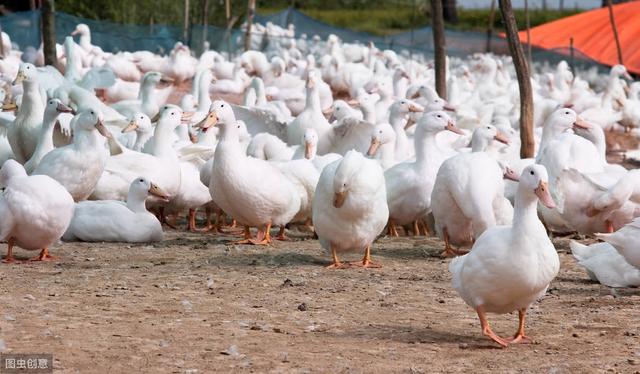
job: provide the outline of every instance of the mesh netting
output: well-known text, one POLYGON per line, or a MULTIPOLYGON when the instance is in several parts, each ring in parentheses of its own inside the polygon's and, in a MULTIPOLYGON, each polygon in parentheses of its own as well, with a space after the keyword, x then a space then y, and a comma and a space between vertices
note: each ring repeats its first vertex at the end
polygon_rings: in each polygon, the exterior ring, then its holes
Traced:
MULTIPOLYGON (((56 17, 56 27, 57 41, 62 44, 65 36, 70 34, 80 22, 90 26, 92 43, 109 52, 146 50, 160 53, 168 51, 179 41, 191 46, 194 50, 200 50, 204 34, 211 49, 233 53, 242 47, 243 30, 237 29, 228 30, 214 26, 208 26, 205 33, 202 25, 193 25, 188 32, 188 40, 184 40, 182 27, 167 25, 123 25, 110 22, 87 19, 57 12, 56 17)), ((335 27, 310 17, 292 7, 281 12, 269 15, 256 15, 254 22, 262 24, 271 23, 286 29, 291 24, 295 26, 296 37, 306 34, 308 39, 317 35, 324 40, 332 33, 345 42, 373 42, 378 48, 389 49, 399 52, 419 53, 429 57, 433 54, 433 35, 430 26, 384 37, 335 27)), ((20 48, 31 47, 37 48, 41 45, 40 30, 40 11, 16 12, 0 18, 2 28, 20 48)), ((446 30, 445 34, 447 53, 452 56, 462 57, 472 54, 486 51, 487 33, 446 30)), ((535 61, 552 63, 571 59, 571 50, 568 46, 562 49, 548 50, 533 48, 531 57, 535 61)), ((574 49, 573 54, 573 64, 578 67, 587 68, 600 65, 595 61, 574 49)), ((505 39, 494 35, 491 39, 491 51, 500 54, 509 54, 508 47, 505 39)), ((266 42, 253 43, 254 48, 264 48, 266 42)), ((268 35, 265 37, 277 40, 285 37, 268 35)), ((261 40, 265 35, 256 35, 256 39, 261 40)))

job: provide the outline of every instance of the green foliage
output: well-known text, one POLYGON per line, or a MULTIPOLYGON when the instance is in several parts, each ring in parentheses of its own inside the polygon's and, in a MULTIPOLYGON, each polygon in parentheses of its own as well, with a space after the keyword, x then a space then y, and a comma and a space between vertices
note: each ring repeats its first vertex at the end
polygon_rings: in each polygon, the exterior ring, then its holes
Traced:
MULTIPOLYGON (((257 12, 263 14, 275 13, 282 10, 294 3, 306 14, 334 26, 372 33, 378 35, 386 35, 424 26, 429 24, 428 0, 292 0, 257 0, 257 12)), ((166 24, 181 25, 184 21, 184 0, 56 0, 56 10, 83 17, 126 24, 166 24)), ((489 17, 489 9, 461 9, 457 9, 460 23, 446 27, 462 30, 486 30, 489 17)), ((533 9, 529 11, 531 27, 580 12, 576 9, 564 11, 533 9)), ((209 12, 208 23, 212 25, 225 26, 224 0, 209 0, 209 12)), ((204 0, 190 0, 190 23, 202 23, 203 7, 204 0)), ((231 0, 233 14, 243 18, 246 12, 246 0, 231 0)), ((524 30, 525 24, 524 11, 516 8, 515 13, 519 28, 524 30)), ((500 12, 496 11, 494 28, 501 31, 503 27, 500 12)))

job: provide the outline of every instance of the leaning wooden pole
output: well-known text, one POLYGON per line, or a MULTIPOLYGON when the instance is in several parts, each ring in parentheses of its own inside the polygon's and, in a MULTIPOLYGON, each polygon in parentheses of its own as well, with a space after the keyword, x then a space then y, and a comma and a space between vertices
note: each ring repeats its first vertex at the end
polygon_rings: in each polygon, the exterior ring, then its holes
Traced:
POLYGON ((433 34, 434 45, 435 73, 435 87, 436 91, 441 98, 446 99, 446 50, 444 30, 443 9, 442 0, 431 0, 431 10, 433 34))
POLYGON ((189 0, 184 0, 183 22, 183 40, 187 45, 188 43, 189 19, 189 13, 190 15, 189 6, 189 0))
POLYGON ((530 17, 528 4, 528 0, 524 0, 524 4, 525 20, 526 25, 527 47, 527 59, 529 66, 530 67, 532 63, 531 40, 530 29, 530 17))
POLYGON ((42 35, 44 58, 45 64, 48 65, 57 66, 56 44, 55 23, 55 7, 54 0, 43 0, 42 7, 42 28, 41 26, 42 35))
POLYGON ((499 4, 503 21, 506 27, 506 31, 509 48, 515 68, 519 87, 520 99, 520 127, 521 149, 520 154, 522 158, 531 158, 534 156, 535 146, 533 130, 533 97, 529 69, 518 35, 518 30, 512 7, 511 0, 499 0, 499 4))
POLYGON ((612 2, 611 0, 606 0, 609 14, 610 21, 613 32, 617 50, 619 64, 623 65, 623 58, 622 51, 620 43, 617 29, 615 21, 613 9, 612 2))
POLYGON ((245 37, 244 50, 247 51, 251 48, 251 34, 253 19, 254 18, 256 1, 254 0, 248 0, 247 14, 246 21, 247 22, 246 29, 245 37))

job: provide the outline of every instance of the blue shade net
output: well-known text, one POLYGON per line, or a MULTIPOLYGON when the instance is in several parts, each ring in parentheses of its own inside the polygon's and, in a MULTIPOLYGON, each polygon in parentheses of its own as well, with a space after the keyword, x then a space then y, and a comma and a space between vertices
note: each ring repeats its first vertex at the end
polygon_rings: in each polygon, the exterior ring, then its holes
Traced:
MULTIPOLYGON (((92 43, 109 52, 146 50, 162 54, 171 50, 177 42, 182 42, 198 52, 201 48, 204 37, 208 43, 209 48, 234 54, 241 49, 244 32, 239 29, 227 29, 214 26, 192 25, 188 33, 188 40, 183 39, 183 27, 170 25, 125 25, 73 16, 65 13, 56 12, 56 31, 58 43, 62 43, 65 36, 70 34, 80 22, 86 24, 91 28, 92 43)), ((254 23, 266 24, 270 23, 285 28, 293 24, 297 38, 304 35, 309 39, 317 36, 324 40, 330 35, 335 35, 345 42, 374 43, 379 49, 389 49, 406 54, 421 54, 431 58, 433 51, 433 36, 431 27, 424 27, 384 37, 332 26, 308 16, 292 7, 278 13, 267 15, 255 15, 254 23)), ((41 43, 40 32, 41 11, 16 12, 0 18, 0 26, 22 50, 27 47, 39 48, 41 43)), ((463 57, 478 53, 486 52, 487 36, 485 32, 469 32, 446 30, 445 34, 447 54, 456 57, 463 57)), ((532 60, 539 62, 552 64, 563 60, 571 60, 576 67, 585 68, 602 67, 598 63, 575 49, 571 50, 567 41, 567 47, 554 50, 532 48, 532 60)), ((499 54, 510 54, 505 39, 495 35, 491 37, 491 52, 499 54)), ((268 44, 268 39, 278 39, 284 36, 254 35, 254 39, 262 39, 262 43, 252 43, 253 48, 261 49, 268 44)))

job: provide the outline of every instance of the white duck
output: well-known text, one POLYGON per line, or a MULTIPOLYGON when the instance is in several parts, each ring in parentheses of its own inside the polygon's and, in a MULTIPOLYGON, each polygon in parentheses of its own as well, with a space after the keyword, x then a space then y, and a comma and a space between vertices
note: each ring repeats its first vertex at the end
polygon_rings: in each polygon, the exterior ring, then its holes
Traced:
POLYGON ((380 161, 383 170, 386 170, 397 164, 395 156, 395 146, 396 134, 390 124, 386 123, 381 123, 374 127, 371 134, 371 140, 369 148, 366 155, 380 161))
POLYGON ((459 254, 451 245, 462 246, 470 245, 477 238, 488 228, 497 225, 511 224, 513 210, 510 203, 504 196, 504 185, 503 178, 505 174, 501 166, 485 151, 490 143, 495 140, 504 143, 508 143, 506 136, 499 132, 494 126, 486 125, 476 129, 473 134, 471 153, 461 153, 444 161, 437 173, 431 197, 431 206, 435 221, 436 233, 445 241, 445 250, 443 254, 449 256, 459 254))
POLYGON ((257 244, 267 244, 271 241, 269 231, 272 225, 282 226, 290 222, 300 209, 300 197, 295 187, 283 173, 267 161, 247 157, 241 146, 239 135, 239 129, 232 108, 228 103, 219 100, 213 102, 211 111, 200 126, 206 128, 218 123, 221 128, 221 136, 215 152, 211 175, 210 192, 214 201, 220 208, 246 226, 253 226, 258 228, 258 235, 257 240, 247 238, 246 243, 257 244))
POLYGON ((321 109, 319 94, 316 82, 316 78, 312 75, 307 79, 307 92, 305 109, 287 126, 287 143, 291 145, 298 144, 304 133, 307 128, 314 128, 318 134, 319 138, 318 153, 321 154, 327 153, 330 145, 327 137, 328 133, 331 128, 321 109))
POLYGON ((59 99, 49 99, 46 106, 43 119, 41 131, 38 143, 32 156, 24 165, 25 169, 28 173, 32 173, 38 165, 44 156, 55 148, 53 138, 54 131, 59 113, 69 113, 73 112, 72 109, 63 104, 59 99))
POLYGON ((376 161, 366 159, 361 153, 354 151, 349 151, 343 158, 328 165, 321 173, 313 203, 313 223, 321 245, 326 250, 331 251, 333 263, 328 267, 337 268, 346 267, 338 259, 337 253, 351 250, 366 251, 362 261, 353 264, 365 267, 376 267, 380 266, 371 261, 370 251, 372 243, 384 228, 389 213, 387 208, 385 182, 382 169, 376 161))
POLYGON ((109 242, 127 242, 132 243, 161 241, 163 237, 162 227, 155 215, 146 210, 145 201, 150 194, 164 201, 169 197, 157 186, 144 177, 139 177, 132 182, 129 189, 126 202, 112 200, 90 201, 83 201, 76 204, 72 220, 62 239, 66 241, 109 242))
POLYGON ((160 118, 156 126, 153 139, 154 143, 150 154, 125 149, 119 154, 109 157, 104 172, 101 176, 91 197, 94 200, 117 200, 124 201, 128 193, 129 186, 134 179, 142 175, 157 184, 168 196, 173 197, 177 194, 181 182, 178 158, 172 144, 174 132, 183 119, 183 111, 175 105, 167 104, 161 109, 160 118))
POLYGON ((328 153, 324 155, 317 155, 318 140, 319 141, 317 132, 312 128, 305 129, 305 132, 302 141, 302 145, 296 149, 292 158, 293 160, 305 158, 311 161, 316 169, 320 172, 329 164, 341 158, 341 155, 334 153, 328 153))
POLYGON ((43 117, 45 106, 42 97, 36 69, 32 64, 26 63, 21 64, 17 75, 13 83, 14 85, 22 83, 23 87, 23 94, 21 103, 16 114, 16 118, 8 131, 7 137, 17 161, 24 163, 32 156, 37 144, 43 117))
POLYGON ((431 211, 431 194, 438 169, 444 160, 443 152, 438 146, 436 140, 437 133, 446 130, 461 133, 447 114, 441 110, 424 114, 418 122, 414 139, 417 159, 413 162, 402 162, 385 171, 387 198, 389 209, 389 234, 397 237, 396 224, 405 225, 415 222, 431 211))
POLYGON ((524 331, 526 311, 528 307, 545 293, 550 283, 559 271, 559 257, 537 214, 538 201, 550 208, 555 206, 548 189, 548 176, 545 168, 539 164, 526 167, 521 176, 516 199, 512 226, 498 226, 487 229, 476 241, 469 253, 461 257, 454 258, 448 267, 452 275, 452 284, 463 300, 477 312, 483 333, 503 347, 513 343, 522 343, 529 340, 524 331), (516 310, 519 314, 519 327, 513 339, 504 339, 495 334, 490 327, 485 313, 509 313, 516 310))
POLYGON ((640 269, 640 243, 638 239, 640 232, 640 218, 637 218, 616 232, 608 234, 597 234, 596 236, 610 244, 625 258, 628 263, 639 269, 640 269))
MULTIPOLYGON (((154 133, 154 128, 149 117, 145 114, 140 112, 133 115, 128 125, 121 132, 124 134, 132 132, 130 131, 135 131, 135 139, 131 145, 127 144, 128 148, 138 152, 141 152, 148 140, 152 138, 154 133)), ((120 137, 119 140, 122 144, 122 140, 120 137)))
POLYGON ((22 165, 13 160, 7 160, 0 170, 0 187, 4 188, 0 198, 0 215, 2 219, 0 223, 0 240, 8 242, 7 254, 2 262, 15 262, 13 255, 13 246, 18 246, 27 250, 41 250, 40 255, 32 259, 38 261, 53 259, 48 252, 48 247, 58 241, 67 228, 73 215, 74 207, 73 199, 63 186, 53 179, 47 176, 28 176, 22 165))
POLYGON ((572 240, 570 246, 572 254, 579 264, 584 267, 591 279, 609 287, 635 287, 640 286, 640 270, 628 263, 622 255, 609 243, 597 243, 587 246, 572 240))
POLYGON ((152 118, 158 114, 160 106, 156 98, 156 87, 162 82, 170 82, 167 78, 163 77, 159 72, 148 72, 144 74, 141 82, 140 89, 137 100, 128 100, 120 101, 111 105, 112 108, 128 118, 138 112, 142 112, 152 118))
POLYGON ((84 200, 91 194, 104 170, 109 154, 105 144, 105 138, 112 137, 104 125, 102 113, 94 109, 89 109, 81 112, 75 119, 73 144, 54 149, 45 155, 33 172, 34 175, 48 175, 62 184, 76 201, 84 200))

